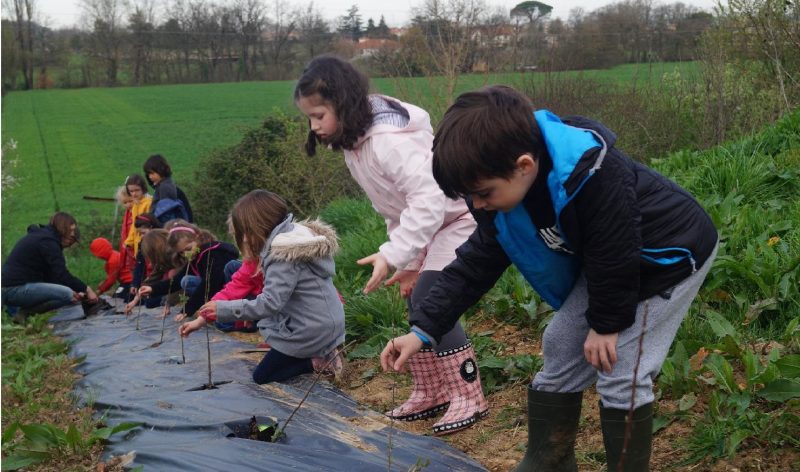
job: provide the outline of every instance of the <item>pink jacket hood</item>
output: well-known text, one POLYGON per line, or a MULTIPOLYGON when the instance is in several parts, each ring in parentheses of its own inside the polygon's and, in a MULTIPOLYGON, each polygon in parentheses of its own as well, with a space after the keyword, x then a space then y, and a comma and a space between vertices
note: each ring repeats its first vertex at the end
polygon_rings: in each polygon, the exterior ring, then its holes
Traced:
POLYGON ((451 200, 446 198, 433 177, 431 168, 433 135, 429 114, 423 109, 390 97, 382 96, 401 105, 409 113, 409 123, 402 128, 387 124, 377 124, 368 129, 352 150, 345 150, 345 161, 352 175, 368 196, 373 206, 385 219, 389 240, 380 246, 379 251, 393 267, 408 270, 440 270, 455 258, 455 249, 464 241, 476 226, 463 200, 451 200))

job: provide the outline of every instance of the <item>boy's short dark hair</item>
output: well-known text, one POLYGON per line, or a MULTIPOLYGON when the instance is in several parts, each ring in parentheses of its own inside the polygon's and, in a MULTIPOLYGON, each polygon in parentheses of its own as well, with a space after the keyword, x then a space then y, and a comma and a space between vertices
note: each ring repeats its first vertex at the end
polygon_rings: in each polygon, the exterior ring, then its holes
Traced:
POLYGON ((151 172, 155 172, 163 179, 169 178, 172 174, 171 167, 163 156, 159 154, 154 154, 147 159, 143 165, 143 170, 147 179, 151 186, 154 186, 148 175, 151 172))
POLYGON ((466 196, 474 191, 479 180, 489 178, 507 178, 513 174, 517 157, 529 152, 536 159, 546 155, 546 149, 533 114, 534 107, 528 98, 510 87, 497 85, 461 94, 448 109, 438 126, 433 144, 433 158, 432 167, 434 177, 446 196, 453 199, 466 196))

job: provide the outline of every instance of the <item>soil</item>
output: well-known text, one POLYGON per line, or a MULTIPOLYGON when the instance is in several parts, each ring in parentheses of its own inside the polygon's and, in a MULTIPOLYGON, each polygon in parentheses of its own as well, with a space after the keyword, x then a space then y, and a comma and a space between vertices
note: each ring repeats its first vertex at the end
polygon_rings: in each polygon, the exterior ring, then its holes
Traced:
MULTIPOLYGON (((490 394, 487 398, 490 406, 490 414, 471 428, 441 438, 477 461, 492 472, 512 470, 524 454, 527 438, 525 385, 521 383, 490 394)), ((748 444, 734 458, 714 461, 708 459, 689 465, 678 465, 686 456, 682 440, 692 433, 692 426, 682 421, 674 421, 654 436, 651 464, 652 471, 732 472, 795 471, 800 465, 800 452, 788 448, 777 450, 755 444, 748 444)), ((411 388, 410 377, 406 374, 387 374, 380 372, 378 360, 355 360, 346 364, 344 375, 335 382, 337 386, 360 403, 380 412, 388 411, 408 398, 411 388)), ((605 471, 603 442, 599 424, 598 399, 597 393, 592 390, 585 392, 580 432, 577 439, 576 452, 580 471, 605 471)), ((485 318, 469 327, 469 332, 491 335, 492 339, 507 346, 503 354, 540 353, 540 341, 514 325, 501 324, 485 318)), ((102 446, 96 445, 89 454, 67 456, 30 468, 37 471, 52 470, 77 470, 120 471, 132 458, 125 457, 114 458, 105 463, 99 461, 102 446)), ((90 408, 75 410, 68 399, 71 387, 61 387, 62 392, 52 392, 67 401, 57 410, 39 417, 35 421, 64 425, 92 420, 90 408)), ((413 433, 431 435, 436 418, 413 422, 388 422, 392 427, 413 433)), ((255 345, 262 341, 258 333, 231 332, 230 336, 255 345)), ((360 427, 383 428, 386 423, 366 418, 353 418, 360 427)), ((16 400, 4 385, 2 394, 4 410, 16 400)), ((658 404, 658 410, 672 411, 674 402, 661 400, 658 404)), ((244 357, 257 361, 263 357, 262 353, 232 354, 237 357, 244 357)), ((58 376, 78 377, 68 369, 61 368, 51 374, 58 376)), ((699 401, 695 409, 703 407, 699 401)), ((159 405, 168 409, 170 404, 159 405)))
MULTIPOLYGON (((526 385, 521 383, 487 395, 491 413, 472 427, 440 438, 465 453, 493 472, 512 470, 525 454, 527 440, 526 385)), ((800 452, 787 448, 776 450, 750 443, 731 459, 713 461, 709 459, 687 465, 680 465, 687 457, 684 440, 692 431, 692 426, 684 421, 674 421, 655 434, 650 466, 652 471, 731 472, 755 472, 800 470, 800 452)), ((370 359, 349 361, 346 365, 344 375, 334 383, 357 401, 379 412, 385 412, 402 403, 410 393, 412 384, 408 374, 388 374, 380 372, 379 361, 370 359)), ((580 434, 577 438, 576 454, 580 472, 605 471, 605 454, 599 420, 598 395, 593 388, 584 394, 580 434)), ((467 330, 472 334, 481 333, 506 346, 502 355, 541 354, 540 338, 532 336, 529 331, 484 318, 471 323, 467 330)), ((393 421, 392 427, 417 434, 432 435, 432 427, 437 418, 411 422, 393 421)), ((244 342, 258 343, 262 341, 258 333, 229 333, 244 342)), ((674 401, 660 400, 656 411, 674 411, 674 401)), ((252 358, 259 359, 264 355, 256 353, 252 358)), ((703 403, 699 401, 695 409, 703 408, 703 403)))

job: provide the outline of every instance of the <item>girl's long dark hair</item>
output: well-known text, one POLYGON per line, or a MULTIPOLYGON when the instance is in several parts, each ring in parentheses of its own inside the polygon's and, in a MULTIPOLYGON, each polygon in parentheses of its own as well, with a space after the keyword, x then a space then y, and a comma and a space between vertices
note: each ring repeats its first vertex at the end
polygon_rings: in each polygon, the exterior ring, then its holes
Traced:
MULTIPOLYGON (((306 67, 297 83, 294 93, 295 103, 301 98, 317 95, 335 111, 339 127, 336 135, 332 137, 331 146, 334 150, 352 149, 359 137, 363 136, 372 123, 372 111, 368 100, 369 88, 368 78, 347 61, 332 55, 322 55, 313 59, 306 67)), ((305 147, 308 156, 315 155, 319 137, 310 129, 305 147)))

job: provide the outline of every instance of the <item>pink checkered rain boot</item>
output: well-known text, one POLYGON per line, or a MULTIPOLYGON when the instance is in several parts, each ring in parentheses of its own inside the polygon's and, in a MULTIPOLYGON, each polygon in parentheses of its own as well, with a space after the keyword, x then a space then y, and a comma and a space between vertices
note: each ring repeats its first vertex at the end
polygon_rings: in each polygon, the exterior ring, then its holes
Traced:
POLYGON ((437 355, 430 349, 422 349, 416 354, 410 357, 407 362, 414 384, 413 390, 408 400, 402 405, 385 414, 391 418, 404 421, 413 421, 430 417, 445 409, 448 405, 448 395, 441 374, 438 370, 437 355))
POLYGON ((469 427, 479 419, 488 414, 488 404, 482 392, 480 379, 474 351, 470 342, 460 347, 438 353, 437 360, 440 374, 444 379, 444 385, 449 395, 450 405, 446 413, 438 422, 433 425, 433 431, 435 435, 445 435, 469 427))

